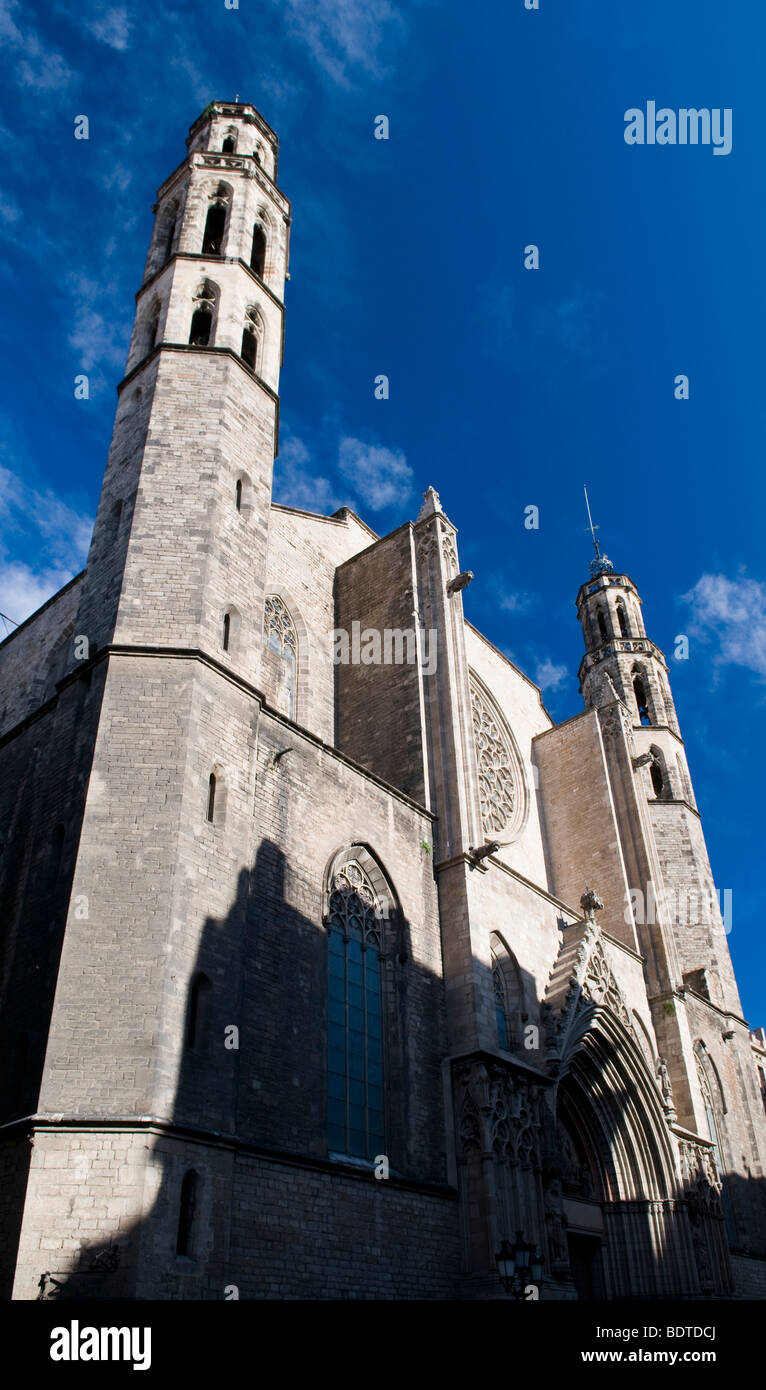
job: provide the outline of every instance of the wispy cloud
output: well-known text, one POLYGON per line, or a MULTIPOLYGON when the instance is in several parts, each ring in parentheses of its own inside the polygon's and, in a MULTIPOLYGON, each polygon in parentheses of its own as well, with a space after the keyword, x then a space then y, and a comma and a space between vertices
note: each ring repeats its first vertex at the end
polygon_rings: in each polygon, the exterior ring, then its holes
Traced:
POLYGON ((338 442, 337 460, 331 468, 316 462, 303 440, 287 432, 281 445, 275 470, 274 487, 275 499, 281 503, 327 514, 345 505, 363 514, 365 510, 377 512, 394 507, 405 508, 413 492, 413 473, 403 452, 344 435, 338 442))
POLYGON ((0 610, 16 622, 22 622, 81 569, 86 560, 94 519, 49 488, 35 488, 11 469, 0 466, 0 517, 4 539, 0 547, 0 610), (24 548, 32 549, 35 554, 34 564, 20 558, 18 552, 24 548), (12 540, 15 554, 9 554, 9 544, 12 540))
POLYGON ((486 286, 481 300, 483 316, 488 330, 484 340, 487 352, 519 367, 544 369, 562 360, 575 360, 591 366, 597 365, 606 358, 608 326, 602 311, 602 296, 597 292, 578 284, 561 297, 524 302, 514 286, 504 283, 486 286))
POLYGON ((16 0, 0 0, 0 49, 12 50, 14 57, 10 61, 14 63, 16 83, 23 88, 34 89, 37 93, 62 90, 71 83, 74 74, 62 55, 42 41, 37 32, 25 23, 26 15, 16 0))
POLYGON ((498 590, 497 600, 500 608, 505 611, 517 614, 529 612, 535 605, 537 601, 537 596, 523 591, 504 591, 501 585, 498 590))
POLYGON ((125 7, 117 7, 108 10, 99 16, 86 23, 87 30, 99 41, 119 51, 124 51, 128 46, 130 34, 130 24, 125 7))
POLYGON ((111 309, 111 287, 81 275, 69 277, 68 282, 72 292, 73 310, 73 324, 68 341, 77 353, 82 371, 89 372, 97 366, 122 370, 125 364, 130 335, 130 329, 127 319, 116 319, 111 309))
POLYGON ((336 84, 346 87, 351 85, 356 72, 370 76, 381 76, 385 68, 385 54, 390 45, 400 42, 406 31, 402 13, 388 0, 274 0, 287 19, 289 31, 302 40, 319 68, 336 84))
POLYGON ((308 449, 301 439, 293 435, 287 435, 281 443, 274 474, 274 500, 283 504, 323 514, 332 513, 344 504, 351 505, 349 497, 342 497, 329 478, 316 472, 308 449))
POLYGON ((366 507, 377 512, 393 506, 405 506, 411 496, 413 487, 413 472, 402 452, 370 444, 351 436, 340 439, 338 464, 341 475, 353 486, 355 493, 366 507))
POLYGON ((555 663, 551 658, 547 657, 538 663, 535 669, 534 678, 535 683, 545 691, 555 691, 561 687, 570 675, 569 668, 563 664, 555 663))
POLYGON ((739 665, 766 679, 766 584, 743 576, 732 580, 721 574, 705 573, 682 599, 689 609, 688 635, 703 642, 715 644, 714 665, 719 668, 728 665, 739 665))

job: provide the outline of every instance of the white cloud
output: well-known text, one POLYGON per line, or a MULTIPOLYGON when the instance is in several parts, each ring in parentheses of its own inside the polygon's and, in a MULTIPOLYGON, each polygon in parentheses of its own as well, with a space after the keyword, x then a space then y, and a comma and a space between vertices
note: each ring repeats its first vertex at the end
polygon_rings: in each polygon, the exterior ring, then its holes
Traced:
POLYGON ((691 621, 688 627, 688 635, 704 642, 717 642, 717 650, 714 661, 717 666, 740 665, 766 679, 766 584, 743 577, 731 581, 725 575, 705 573, 681 600, 689 605, 691 621))
POLYGON ((7 224, 14 224, 21 218, 21 210, 15 200, 6 196, 0 203, 0 219, 7 224))
MULTIPOLYGON (((65 585, 74 576, 71 571, 47 567, 37 572, 22 562, 0 561, 0 611, 14 623, 19 624, 32 614, 65 585)), ((13 630, 3 623, 0 627, 0 641, 13 630)))
POLYGON ((345 437, 340 440, 338 465, 342 476, 351 483, 364 505, 374 511, 379 511, 392 506, 405 506, 411 496, 413 487, 413 472, 402 452, 367 444, 357 438, 345 437))
POLYGON ((536 601, 536 596, 523 591, 511 591, 507 592, 500 592, 498 596, 498 603, 500 608, 508 612, 519 614, 527 612, 533 607, 536 601))
POLYGON ((326 515, 338 509, 344 502, 337 494, 330 480, 326 477, 316 474, 312 466, 309 451, 301 439, 289 434, 280 444, 280 451, 275 465, 274 484, 274 500, 286 505, 326 515))
POLYGON ((48 488, 40 489, 32 487, 13 471, 0 466, 0 517, 3 522, 5 541, 0 556, 0 610, 16 622, 21 622, 72 578, 83 566, 86 560, 94 520, 48 488), (10 541, 16 553, 22 547, 34 550, 39 562, 31 564, 11 552, 10 541))
POLYGON ((539 662, 535 670, 534 682, 544 690, 553 691, 557 690, 569 676, 569 669, 566 665, 553 662, 550 658, 546 657, 543 661, 539 662))
POLYGON ((127 48, 130 34, 130 26, 126 9, 122 7, 118 7, 106 11, 103 15, 87 24, 88 31, 99 41, 119 51, 123 51, 127 48))

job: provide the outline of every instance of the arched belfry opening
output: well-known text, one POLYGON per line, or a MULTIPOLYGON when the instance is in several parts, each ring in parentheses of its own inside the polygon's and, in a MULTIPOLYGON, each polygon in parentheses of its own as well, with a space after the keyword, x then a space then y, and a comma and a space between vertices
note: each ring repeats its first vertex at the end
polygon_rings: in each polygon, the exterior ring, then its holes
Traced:
POLYGON ((250 266, 259 278, 263 278, 266 258, 266 237, 264 229, 260 222, 256 222, 253 229, 250 266))
POLYGON ((226 184, 220 183, 211 196, 205 226, 201 250, 203 255, 219 256, 223 254, 223 250, 229 209, 231 201, 231 191, 226 184))
POLYGON ((652 722, 649 709, 647 686, 645 676, 639 671, 635 671, 633 675, 633 688, 639 723, 644 726, 650 726, 652 722))
POLYGON ((191 320, 189 340, 190 345, 200 347, 210 346, 213 341, 218 292, 216 286, 206 279, 198 287, 194 297, 194 308, 191 320))

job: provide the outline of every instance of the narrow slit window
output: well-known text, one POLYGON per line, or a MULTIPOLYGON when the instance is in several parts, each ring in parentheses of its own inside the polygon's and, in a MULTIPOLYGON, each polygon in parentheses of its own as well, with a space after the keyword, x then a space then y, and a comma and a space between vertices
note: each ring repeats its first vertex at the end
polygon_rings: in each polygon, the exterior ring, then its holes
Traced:
POLYGON ((193 1170, 189 1170, 184 1176, 181 1187, 176 1250, 177 1255, 189 1257, 191 1253, 198 1189, 198 1174, 193 1170))
POLYGON ((236 482, 235 491, 235 506, 237 511, 241 513, 242 503, 242 480, 239 478, 236 482))
POLYGON ((193 977, 189 991, 186 1028, 186 1049, 199 1052, 203 1050, 208 1031, 209 1006, 212 987, 209 978, 202 972, 193 977))
POLYGON ((213 823, 215 814, 216 783, 215 774, 211 773, 209 779, 208 787, 207 810, 207 818, 208 822, 213 823))
POLYGON ((224 651, 228 651, 230 646, 231 624, 231 617, 229 613, 225 613, 223 620, 222 645, 224 651))
POLYGON ((242 339, 241 354, 242 359, 245 364, 251 371, 255 372, 257 353, 257 338, 255 332, 249 328, 245 328, 242 339))

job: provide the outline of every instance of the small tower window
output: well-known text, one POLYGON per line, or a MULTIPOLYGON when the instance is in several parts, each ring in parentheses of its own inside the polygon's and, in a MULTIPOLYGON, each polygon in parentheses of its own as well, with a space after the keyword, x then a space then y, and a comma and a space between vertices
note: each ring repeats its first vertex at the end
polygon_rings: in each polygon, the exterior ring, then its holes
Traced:
POLYGON ((210 340, 212 325, 212 314, 209 307, 202 305, 195 310, 192 317, 189 344, 200 347, 208 346, 210 340))
POLYGON ((241 356, 244 363, 251 371, 255 372, 257 349, 257 337, 253 328, 248 325, 243 332, 241 351, 241 356))
POLYGON ((169 260, 172 254, 175 237, 176 227, 177 224, 175 219, 173 219, 169 228, 166 242, 165 253, 165 261, 169 260))
POLYGON ((187 1049, 200 1052, 204 1045, 208 1029, 208 1023, 212 986, 209 978, 203 973, 198 973, 193 978, 189 991, 188 1001, 185 1044, 187 1049))
POLYGON ((48 848, 47 861, 44 886, 46 891, 52 890, 58 879, 62 863, 65 835, 65 828, 63 824, 58 824, 54 828, 48 848))
POLYGON ((197 1173, 193 1170, 189 1170, 184 1176, 181 1186, 176 1252, 178 1256, 190 1256, 192 1248, 192 1242, 199 1181, 197 1173))
POLYGON ((636 702, 639 720, 641 725, 648 726, 651 724, 647 701, 646 689, 643 678, 639 675, 635 675, 633 682, 633 686, 636 702))
POLYGON ((231 620, 230 614, 226 613, 223 619, 222 646, 224 651, 228 651, 230 642, 231 620))
POLYGON ((213 255, 221 255, 226 222, 226 203, 218 199, 209 209, 206 222, 202 247, 202 254, 213 255))
POLYGON ((651 764, 650 772, 653 789, 657 797, 662 796, 664 789, 664 779, 661 764, 658 758, 655 756, 651 764))
POLYGON ((253 271, 257 274, 259 278, 263 278, 265 264, 266 250, 266 240, 264 230, 260 223, 256 223, 254 227, 250 266, 253 271))
POLYGON ((608 635, 604 615, 601 609, 598 609, 597 616, 600 638, 605 641, 608 640, 608 635))
POLYGON ((222 153, 233 154, 236 150, 236 134, 233 132, 229 132, 224 139, 222 146, 222 153))
POLYGON ((235 505, 237 512, 241 512, 242 506, 242 479, 237 479, 235 487, 235 505))
POLYGON ((617 601, 617 614, 620 633, 623 638, 629 638, 629 632, 626 612, 624 603, 620 600, 617 601))
POLYGON ((215 774, 211 773, 209 777, 207 805, 207 818, 208 822, 213 823, 215 814, 216 783, 215 774))

